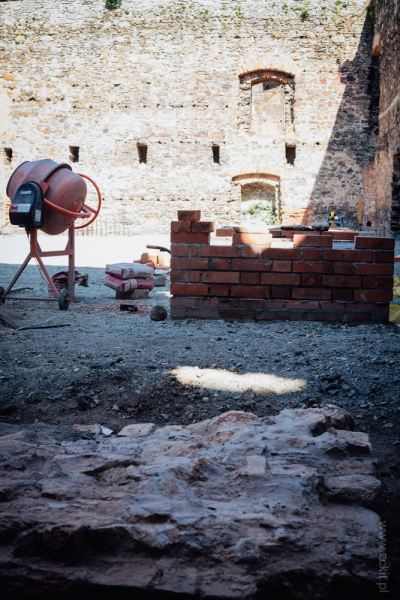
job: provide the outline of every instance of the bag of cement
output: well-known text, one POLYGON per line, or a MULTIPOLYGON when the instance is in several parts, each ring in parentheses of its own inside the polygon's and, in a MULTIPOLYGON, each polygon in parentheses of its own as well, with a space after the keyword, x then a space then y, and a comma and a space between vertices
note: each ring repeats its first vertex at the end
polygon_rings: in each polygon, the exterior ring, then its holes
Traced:
POLYGON ((396 297, 400 297, 400 281, 398 276, 396 275, 394 275, 393 282, 393 296, 396 297))
POLYGON ((391 304, 390 307, 389 317, 389 321, 394 323, 396 324, 400 324, 400 305, 395 305, 391 304))
POLYGON ((123 280, 136 278, 149 279, 153 278, 154 269, 139 263, 117 263, 113 264, 106 264, 106 274, 123 280))
POLYGON ((152 291, 154 287, 154 282, 147 279, 126 279, 124 280, 110 275, 106 275, 104 285, 111 288, 117 291, 125 293, 137 289, 146 289, 152 291))

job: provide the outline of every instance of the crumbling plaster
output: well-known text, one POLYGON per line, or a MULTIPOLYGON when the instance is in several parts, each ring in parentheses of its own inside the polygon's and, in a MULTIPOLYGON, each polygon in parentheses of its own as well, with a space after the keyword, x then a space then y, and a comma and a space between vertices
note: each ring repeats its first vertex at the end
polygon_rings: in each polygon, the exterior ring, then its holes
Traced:
POLYGON ((21 161, 48 157, 61 162, 69 162, 69 146, 80 147, 80 161, 72 167, 96 179, 104 195, 104 207, 93 233, 130 234, 146 231, 166 232, 177 209, 195 205, 220 226, 240 221, 241 205, 240 185, 231 178, 248 164, 271 165, 272 173, 280 172, 280 196, 283 222, 311 221, 332 201, 342 206, 350 226, 356 223, 358 194, 363 194, 363 169, 373 162, 375 148, 369 125, 369 76, 372 27, 366 16, 367 2, 357 0, 339 5, 333 0, 311 0, 307 10, 297 1, 234 1, 168 2, 123 0, 118 11, 107 10, 103 0, 44 2, 40 0, 27 0, 0 4, 0 88, 10 108, 0 122, 0 147, 13 147, 12 164, 3 159, 0 218, 5 221, 4 181, 21 161), (245 77, 255 70, 281 72, 295 79, 294 129, 289 138, 262 139, 249 135, 251 84, 245 77), (296 165, 286 164, 285 145, 296 143, 296 165), (148 145, 148 164, 139 164, 137 143, 148 145), (220 164, 213 164, 211 145, 220 145, 220 164))

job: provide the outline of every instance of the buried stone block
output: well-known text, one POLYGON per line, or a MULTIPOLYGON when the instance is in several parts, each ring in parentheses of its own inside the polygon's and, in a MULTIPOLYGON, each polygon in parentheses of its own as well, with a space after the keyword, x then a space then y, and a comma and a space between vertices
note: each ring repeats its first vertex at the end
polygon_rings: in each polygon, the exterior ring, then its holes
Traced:
POLYGON ((0 450, 10 464, 15 458, 26 466, 15 481, 12 471, 5 470, 2 485, 10 494, 3 498, 3 553, 0 557, 0 584, 10 597, 18 597, 22 580, 26 588, 33 586, 37 597, 76 595, 77 590, 95 586, 99 594, 117 588, 146 596, 151 584, 168 594, 254 600, 257 589, 267 599, 270 590, 281 589, 291 580, 295 589, 307 582, 307 598, 337 598, 337 572, 345 573, 345 589, 352 589, 349 598, 368 598, 364 593, 376 576, 376 558, 379 545, 380 518, 370 507, 380 489, 367 435, 350 431, 351 416, 338 406, 330 405, 320 409, 288 409, 264 419, 238 410, 187 426, 171 425, 156 429, 153 424, 130 424, 113 438, 99 438, 89 451, 87 440, 75 440, 72 454, 58 443, 51 427, 42 427, 43 443, 34 435, 16 433, 0 436, 0 450), (356 446, 369 450, 353 457, 356 446), (10 555, 14 566, 10 571, 10 555))

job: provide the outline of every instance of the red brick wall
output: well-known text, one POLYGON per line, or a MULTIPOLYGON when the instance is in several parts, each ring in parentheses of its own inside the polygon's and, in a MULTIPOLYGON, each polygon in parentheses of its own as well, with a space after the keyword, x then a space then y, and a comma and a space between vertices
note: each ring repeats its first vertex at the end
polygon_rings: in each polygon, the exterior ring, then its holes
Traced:
POLYGON ((389 303, 392 299, 394 255, 394 238, 354 237, 354 249, 332 249, 334 234, 294 234, 292 248, 271 248, 272 234, 234 233, 231 246, 210 245, 210 233, 213 229, 213 223, 181 221, 184 231, 177 231, 180 226, 173 222, 171 228, 171 318, 214 318, 272 320, 302 320, 344 322, 375 322, 384 323, 388 321, 389 303), (202 225, 202 233, 197 233, 202 225))

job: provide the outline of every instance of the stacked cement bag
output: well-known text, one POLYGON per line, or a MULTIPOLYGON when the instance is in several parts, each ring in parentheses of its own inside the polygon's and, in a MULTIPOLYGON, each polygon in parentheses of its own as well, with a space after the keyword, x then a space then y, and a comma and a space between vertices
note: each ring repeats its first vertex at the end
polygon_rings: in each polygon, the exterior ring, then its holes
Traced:
POLYGON ((128 292, 137 289, 145 289, 151 291, 154 287, 153 279, 154 269, 150 267, 137 263, 117 263, 106 265, 106 276, 103 284, 119 292, 128 292))

